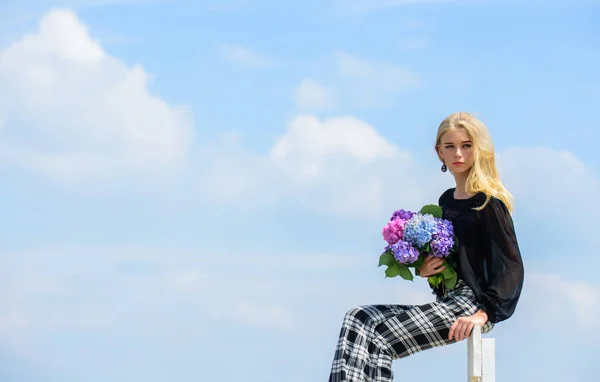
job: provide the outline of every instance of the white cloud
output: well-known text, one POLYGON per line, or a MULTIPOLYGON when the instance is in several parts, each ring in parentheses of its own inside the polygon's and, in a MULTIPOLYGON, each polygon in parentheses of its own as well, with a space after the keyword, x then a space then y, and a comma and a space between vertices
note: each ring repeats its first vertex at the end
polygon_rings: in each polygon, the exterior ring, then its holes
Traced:
MULTIPOLYGON (((275 141, 267 153, 250 152, 241 139, 214 147, 211 156, 204 160, 216 165, 203 176, 202 190, 225 202, 244 200, 239 204, 249 209, 253 203, 262 205, 289 202, 311 209, 334 214, 377 217, 393 208, 417 208, 424 203, 434 203, 445 188, 454 186, 451 176, 440 173, 438 161, 432 152, 430 158, 418 158, 385 138, 372 125, 353 116, 344 115, 322 119, 310 114, 303 114, 290 119, 286 129, 275 141)), ((499 173, 511 192, 516 196, 518 224, 536 223, 528 231, 544 236, 551 232, 559 233, 567 231, 579 238, 590 234, 595 218, 600 212, 598 205, 590 203, 600 191, 600 178, 572 153, 545 147, 509 147, 498 152, 499 173), (573 214, 581 224, 565 226, 560 219, 553 219, 558 208, 573 214)), ((347 73, 364 73, 366 78, 371 72, 370 65, 349 65, 347 73)))
POLYGON ((566 279, 557 274, 530 272, 527 277, 534 290, 531 294, 536 297, 529 300, 535 308, 537 317, 548 317, 555 316, 567 321, 574 322, 577 329, 584 332, 589 331, 593 331, 597 318, 600 313, 600 284, 595 284, 579 281, 566 279), (550 298, 547 297, 540 300, 539 296, 553 296, 550 298))
POLYGON ((428 178, 423 171, 422 165, 416 163, 412 155, 386 140, 370 124, 353 117, 338 117, 321 120, 313 115, 300 115, 290 121, 286 130, 276 141, 265 156, 246 152, 239 141, 232 147, 225 145, 214 150, 211 157, 205 160, 216 164, 215 170, 210 170, 202 176, 202 190, 221 201, 239 201, 239 205, 247 208, 254 203, 262 206, 291 200, 313 210, 356 216, 379 216, 402 204, 406 208, 416 208, 424 202, 437 202, 436 183, 442 187, 443 177, 428 178))
POLYGON ((544 147, 513 147, 502 151, 499 155, 502 174, 508 188, 515 196, 515 214, 519 216, 522 226, 527 226, 529 236, 538 240, 546 240, 550 237, 559 238, 553 245, 555 252, 562 252, 571 255, 573 242, 587 241, 595 232, 597 217, 600 213, 600 205, 593 202, 600 193, 600 177, 571 152, 544 147), (568 216, 570 220, 557 218, 557 214, 568 216), (573 222, 566 225, 566 221, 573 222))
POLYGON ((232 44, 220 44, 217 48, 220 54, 229 61, 242 66, 254 68, 262 68, 267 67, 273 64, 273 60, 270 58, 258 52, 253 51, 244 46, 232 44))
POLYGON ((290 296, 317 296, 322 290, 316 285, 298 289, 297 285, 307 274, 332 271, 357 269, 363 266, 366 260, 348 255, 287 253, 276 254, 284 260, 275 263, 273 254, 248 252, 242 255, 220 250, 218 256, 203 251, 151 250, 118 248, 66 248, 55 251, 48 250, 2 253, 2 258, 14 258, 0 273, 0 296, 5 303, 0 311, 0 343, 6 336, 76 330, 91 331, 99 330, 141 332, 158 328, 166 317, 174 318, 191 305, 195 306, 193 314, 206 325, 212 320, 219 322, 224 320, 255 326, 274 326, 288 330, 297 328, 291 309, 287 306, 290 296), (124 262, 131 263, 141 262, 152 266, 142 266, 142 272, 125 272, 117 265, 124 262), (148 314, 153 315, 153 320, 147 320, 148 314))
POLYGON ((600 191, 600 178, 571 152, 564 150, 558 150, 547 147, 510 147, 500 153, 501 162, 504 169, 503 174, 513 190, 523 198, 531 201, 536 200, 547 205, 564 208, 585 210, 596 208, 594 204, 589 203, 600 191))
POLYGON ((330 108, 335 105, 335 100, 331 90, 317 81, 308 78, 301 81, 294 91, 294 98, 298 107, 304 110, 317 110, 330 108))
POLYGON ((149 77, 141 66, 130 67, 105 52, 100 44, 91 38, 86 28, 72 11, 54 10, 43 17, 36 32, 0 50, 0 118, 6 122, 0 134, 2 160, 52 175, 66 178, 92 176, 123 170, 135 171, 144 170, 157 174, 161 169, 170 169, 181 164, 186 157, 192 135, 191 118, 186 109, 174 107, 151 93, 148 88, 149 77))
POLYGON ((321 66, 325 67, 325 74, 319 73, 323 79, 318 81, 308 75, 295 89, 293 95, 297 106, 303 111, 315 111, 336 108, 382 108, 394 106, 405 95, 421 86, 421 82, 417 75, 407 68, 397 63, 379 59, 369 59, 342 51, 336 51, 327 57, 321 66))
POLYGON ((420 81, 416 75, 407 69, 392 63, 380 60, 368 60, 361 57, 343 52, 336 53, 338 72, 341 80, 339 93, 344 94, 348 94, 352 97, 352 101, 359 107, 384 107, 390 105, 390 101, 393 96, 408 90, 414 90, 420 86, 420 81))
POLYGON ((266 157, 250 151, 243 143, 242 137, 224 134, 220 136, 216 143, 203 148, 200 162, 212 164, 202 167, 198 174, 198 190, 199 194, 218 202, 229 203, 233 201, 239 201, 238 208, 253 208, 260 205, 271 204, 280 201, 282 193, 280 188, 281 184, 272 164, 266 157))
POLYGON ((274 144, 269 154, 270 159, 279 166, 285 168, 293 178, 303 181, 323 176, 323 172, 327 166, 335 165, 335 162, 349 160, 366 164, 375 162, 381 159, 389 159, 397 157, 402 154, 400 150, 380 136, 372 126, 358 119, 351 117, 342 117, 321 121, 313 116, 298 116, 288 126, 287 132, 274 144))
MULTIPOLYGON (((197 353, 209 357, 217 349, 265 347, 260 356, 277 357, 279 353, 273 351, 293 338, 298 342, 292 353, 282 358, 281 363, 308 362, 333 350, 343 315, 348 310, 359 305, 379 303, 421 304, 434 300, 424 280, 419 278, 413 283, 399 279, 384 279, 383 269, 376 266, 377 253, 330 253, 246 252, 239 254, 234 251, 211 253, 194 250, 187 251, 167 250, 136 251, 129 248, 106 248, 12 253, 1 273, 0 296, 13 305, 0 311, 0 343, 27 355, 34 362, 65 373, 73 371, 73 359, 80 356, 79 347, 100 341, 105 346, 86 353, 81 361, 89 373, 98 372, 97 365, 86 359, 93 355, 105 365, 115 366, 130 360, 131 342, 140 356, 162 358, 176 346, 183 351, 196 348, 198 343, 211 344, 211 351, 197 353), (120 272, 116 266, 119 262, 142 260, 153 264, 154 272, 120 272), (258 345, 251 339, 240 340, 249 329, 269 342, 258 345), (124 345, 128 354, 120 353, 124 345)), ((593 344, 592 335, 584 339, 580 334, 593 333, 594 319, 598 314, 598 283, 580 283, 573 277, 559 277, 553 273, 540 273, 533 269, 529 273, 524 297, 514 318, 498 326, 492 335, 498 339, 499 358, 506 352, 514 352, 513 338, 540 338, 539 348, 550 344, 593 344)), ((453 357, 464 359, 464 346, 445 347, 442 363, 453 357)), ((441 350, 428 352, 410 361, 420 365, 439 357, 441 350)), ((247 362, 254 362, 261 357, 248 353, 247 362)), ((220 365, 224 358, 215 356, 216 365, 220 365)), ((538 354, 532 361, 542 362, 538 354)), ((514 367, 513 373, 525 371, 514 367)), ((327 361, 321 360, 323 367, 327 367, 327 361)))

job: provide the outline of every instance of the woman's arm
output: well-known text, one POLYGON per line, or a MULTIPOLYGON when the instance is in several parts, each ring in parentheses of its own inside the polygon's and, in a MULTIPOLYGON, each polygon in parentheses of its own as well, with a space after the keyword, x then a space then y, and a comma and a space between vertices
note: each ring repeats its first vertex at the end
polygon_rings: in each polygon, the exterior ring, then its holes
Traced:
POLYGON ((485 247, 484 260, 485 277, 487 285, 477 312, 470 316, 459 317, 450 328, 449 335, 450 341, 453 337, 458 341, 468 338, 475 324, 483 325, 488 321, 495 323, 505 320, 511 317, 515 310, 522 290, 524 278, 524 267, 516 236, 512 219, 506 206, 499 199, 493 198, 479 214, 483 225, 483 231, 485 247))
POLYGON ((480 307, 487 315, 491 322, 496 323, 510 318, 514 312, 520 297, 524 279, 524 267, 512 219, 508 210, 503 202, 496 198, 491 198, 490 202, 479 212, 483 228, 484 241, 486 250, 484 254, 484 269, 486 273, 484 276, 487 281, 487 290, 484 290, 480 307))

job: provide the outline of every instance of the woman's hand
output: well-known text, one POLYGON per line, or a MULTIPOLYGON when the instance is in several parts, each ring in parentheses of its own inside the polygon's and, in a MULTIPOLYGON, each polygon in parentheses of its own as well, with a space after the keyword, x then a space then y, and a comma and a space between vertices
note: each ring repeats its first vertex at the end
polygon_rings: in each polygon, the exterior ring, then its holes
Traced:
POLYGON ((488 319, 487 314, 482 310, 480 310, 473 315, 469 316, 459 317, 452 325, 450 329, 448 339, 452 341, 453 335, 457 342, 469 337, 472 331, 473 327, 477 324, 484 325, 488 319))
POLYGON ((430 255, 424 256, 424 261, 423 265, 419 269, 419 276, 426 278, 427 277, 432 276, 441 272, 445 269, 444 262, 444 258, 435 257, 430 255))

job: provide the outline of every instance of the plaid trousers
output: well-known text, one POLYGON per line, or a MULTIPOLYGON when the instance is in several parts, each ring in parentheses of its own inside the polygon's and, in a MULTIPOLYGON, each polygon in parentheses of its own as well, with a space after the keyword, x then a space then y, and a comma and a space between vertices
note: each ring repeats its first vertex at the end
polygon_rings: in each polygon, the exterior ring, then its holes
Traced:
MULTIPOLYGON (((434 302, 422 305, 365 305, 350 310, 345 315, 336 348, 328 382, 393 382, 392 361, 430 348, 448 345, 455 342, 455 339, 448 340, 449 328, 458 317, 472 315, 478 311, 473 291, 460 279, 456 286, 442 297, 438 297, 434 302)), ((482 333, 488 333, 495 325, 488 321, 482 328, 482 333)))

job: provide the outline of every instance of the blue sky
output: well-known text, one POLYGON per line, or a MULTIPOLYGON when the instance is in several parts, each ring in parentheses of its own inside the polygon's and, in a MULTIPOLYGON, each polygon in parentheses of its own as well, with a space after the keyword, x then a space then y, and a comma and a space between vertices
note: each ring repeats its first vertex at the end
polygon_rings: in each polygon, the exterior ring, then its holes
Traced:
MULTIPOLYGON (((516 198, 515 222, 526 265, 526 285, 515 317, 496 326, 498 380, 589 381, 598 374, 599 337, 594 320, 600 313, 600 285, 595 272, 600 263, 590 242, 596 233, 600 171, 598 119, 594 115, 600 102, 600 4, 595 1, 392 1, 160 1, 32 0, 0 4, 0 159, 3 247, 0 253, 0 380, 15 381, 165 381, 244 380, 252 382, 326 380, 343 314, 354 305, 385 302, 424 303, 432 298, 424 281, 386 280, 376 262, 383 243, 380 230, 394 208, 419 208, 453 185, 451 177, 441 172, 431 147, 437 125, 446 115, 459 109, 475 112, 488 124, 496 145, 502 177, 516 198)), ((397 381, 418 380, 435 365, 451 381, 466 377, 466 343, 424 352, 393 364, 397 381)))

